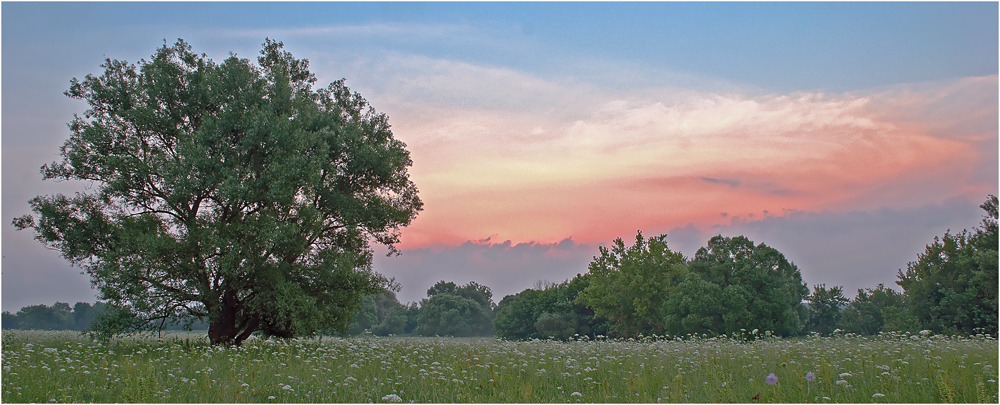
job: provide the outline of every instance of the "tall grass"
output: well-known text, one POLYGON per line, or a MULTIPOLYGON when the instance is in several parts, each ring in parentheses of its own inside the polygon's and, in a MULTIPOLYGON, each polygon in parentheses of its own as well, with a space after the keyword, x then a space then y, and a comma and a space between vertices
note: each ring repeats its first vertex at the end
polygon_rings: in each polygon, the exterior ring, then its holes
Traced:
POLYGON ((751 341, 724 338, 672 340, 650 338, 625 341, 595 340, 510 342, 484 338, 334 338, 283 340, 250 339, 240 348, 209 347, 204 335, 177 333, 160 338, 148 335, 121 338, 105 342, 93 341, 74 332, 3 331, 2 340, 2 401, 7 402, 274 402, 364 403, 369 402, 546 402, 741 402, 879 403, 884 402, 997 402, 998 340, 983 335, 970 338, 890 334, 877 337, 846 336, 793 339, 764 338, 751 341), (778 379, 772 386, 764 379, 773 372, 778 379), (805 377, 810 371, 816 378, 810 382, 805 377))

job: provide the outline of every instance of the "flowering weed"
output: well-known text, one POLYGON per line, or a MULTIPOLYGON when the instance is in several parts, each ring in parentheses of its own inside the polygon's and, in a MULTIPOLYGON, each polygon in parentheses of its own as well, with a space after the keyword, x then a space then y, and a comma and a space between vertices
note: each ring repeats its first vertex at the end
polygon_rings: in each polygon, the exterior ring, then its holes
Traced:
POLYGON ((997 340, 984 336, 964 338, 922 335, 843 336, 752 340, 690 337, 683 339, 648 337, 637 340, 584 339, 567 342, 545 341, 512 342, 486 338, 338 338, 275 340, 251 338, 238 348, 212 347, 198 334, 147 335, 124 337, 101 343, 70 332, 3 331, 1 396, 4 402, 157 402, 362 403, 533 402, 556 403, 595 402, 792 402, 796 403, 933 402, 997 402, 997 340))

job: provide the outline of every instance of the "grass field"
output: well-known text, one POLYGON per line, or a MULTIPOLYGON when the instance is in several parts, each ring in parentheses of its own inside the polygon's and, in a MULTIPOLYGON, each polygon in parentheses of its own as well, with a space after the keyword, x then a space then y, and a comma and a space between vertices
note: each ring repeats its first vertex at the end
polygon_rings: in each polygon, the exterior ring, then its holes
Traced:
POLYGON ((109 342, 93 341, 74 332, 4 331, 2 335, 2 402, 169 402, 354 403, 541 402, 545 403, 608 402, 736 402, 855 403, 998 402, 998 340, 983 336, 967 338, 909 335, 816 337, 797 339, 762 339, 746 342, 723 338, 711 339, 616 341, 607 340, 560 342, 551 341, 509 342, 485 338, 330 338, 281 341, 250 338, 241 348, 210 347, 201 333, 123 337, 109 342))

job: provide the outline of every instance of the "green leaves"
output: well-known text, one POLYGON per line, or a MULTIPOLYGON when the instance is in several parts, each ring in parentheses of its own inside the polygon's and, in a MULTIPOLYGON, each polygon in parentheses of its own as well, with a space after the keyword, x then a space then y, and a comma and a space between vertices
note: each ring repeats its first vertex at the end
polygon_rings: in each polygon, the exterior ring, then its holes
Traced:
POLYGON ((276 335, 298 335, 329 328, 344 330, 363 296, 379 290, 388 281, 371 271, 369 239, 390 246, 398 241, 400 228, 409 224, 423 205, 406 171, 411 162, 404 144, 394 139, 384 114, 376 113, 359 94, 350 92, 341 80, 320 91, 311 89, 316 80, 304 59, 295 59, 278 41, 266 40, 257 64, 232 56, 217 64, 181 40, 137 64, 108 59, 102 66, 104 74, 71 81, 67 96, 88 102, 90 109, 70 122, 71 136, 61 149, 62 160, 42 167, 46 179, 92 180, 94 191, 71 199, 61 196, 39 197, 31 201, 35 216, 18 217, 13 223, 20 229, 34 228, 38 239, 76 263, 85 263, 95 285, 111 303, 136 315, 141 329, 164 317, 210 317, 213 343, 233 342, 256 327, 276 335))
POLYGON ((667 247, 665 234, 645 240, 639 232, 634 245, 628 247, 618 238, 610 249, 602 247, 590 265, 590 283, 579 295, 577 302, 593 309, 596 316, 609 319, 612 332, 620 336, 633 337, 643 334, 672 334, 676 335, 709 333, 714 335, 752 329, 768 330, 780 335, 797 334, 801 328, 799 306, 807 291, 797 267, 787 261, 780 252, 763 244, 755 245, 745 237, 725 238, 717 235, 689 261, 667 247))
POLYGON ((849 301, 843 294, 842 288, 838 286, 827 289, 824 284, 814 286, 813 294, 808 296, 809 304, 809 317, 806 327, 811 331, 817 332, 824 335, 828 335, 838 328, 839 323, 841 316, 841 307, 845 306, 849 301))
POLYGON ((425 336, 432 336, 436 335, 461 337, 476 336, 489 336, 492 331, 492 314, 475 300, 447 293, 442 293, 433 296, 421 306, 416 333, 425 336))
POLYGON ((664 333, 663 314, 665 298, 674 292, 686 271, 685 258, 679 253, 671 251, 667 246, 665 234, 644 240, 640 231, 633 246, 627 247, 620 238, 615 240, 611 249, 600 247, 600 257, 595 257, 589 268, 592 279, 590 285, 579 294, 577 302, 592 308, 596 315, 608 319, 611 323, 613 331, 623 336, 635 336, 641 333, 664 333))
POLYGON ((921 328, 940 333, 955 333, 970 334, 982 329, 994 334, 998 327, 997 318, 997 197, 991 195, 981 207, 988 213, 982 222, 983 227, 972 232, 964 231, 953 235, 949 230, 943 237, 936 237, 915 262, 909 263, 905 272, 900 269, 897 282, 905 291, 905 304, 921 328))
POLYGON ((799 307, 809 290, 802 281, 801 274, 795 265, 787 261, 783 254, 764 244, 754 245, 752 241, 742 236, 731 238, 717 236, 710 239, 707 246, 699 249, 690 264, 692 272, 698 273, 707 281, 719 286, 722 295, 715 301, 709 296, 705 297, 705 306, 715 308, 702 312, 715 313, 712 325, 721 325, 721 329, 711 331, 715 333, 731 333, 744 329, 748 330, 757 329, 771 331, 776 334, 785 336, 798 333, 801 328, 799 307))

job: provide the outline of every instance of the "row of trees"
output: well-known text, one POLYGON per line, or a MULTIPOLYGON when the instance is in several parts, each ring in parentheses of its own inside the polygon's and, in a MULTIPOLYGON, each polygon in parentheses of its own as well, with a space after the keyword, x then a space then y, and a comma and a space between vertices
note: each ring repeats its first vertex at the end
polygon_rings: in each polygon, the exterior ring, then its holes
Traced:
POLYGON ((743 237, 714 237, 689 260, 668 248, 665 235, 645 239, 640 232, 630 247, 619 238, 608 248, 600 247, 600 254, 589 264, 589 272, 543 289, 529 289, 503 299, 497 309, 495 328, 496 336, 518 339, 604 334, 623 337, 644 335, 729 334, 756 329, 786 336, 815 332, 827 335, 837 330, 870 335, 885 331, 929 331, 948 334, 998 333, 998 226, 997 197, 991 195, 981 207, 987 212, 980 228, 937 238, 898 276, 902 294, 881 284, 873 288, 859 289, 855 299, 846 299, 842 287, 814 286, 811 292, 803 282, 798 268, 776 250, 743 237))
POLYGON ((77 302, 72 308, 68 303, 56 302, 52 307, 42 304, 24 307, 15 313, 4 311, 2 315, 2 329, 63 330, 83 330, 89 327, 91 323, 104 308, 105 304, 99 302, 94 305, 84 302, 77 302))
POLYGON ((600 254, 589 264, 589 272, 541 291, 527 290, 502 300, 497 313, 496 335, 507 338, 558 337, 601 334, 624 337, 647 335, 721 334, 754 329, 769 330, 782 336, 799 333, 805 313, 801 303, 809 292, 798 269, 778 251, 763 244, 756 245, 745 237, 714 237, 689 260, 668 248, 665 234, 645 239, 640 232, 633 245, 627 246, 619 237, 610 248, 600 247, 600 254))
MULTIPOLYGON (((68 303, 58 302, 51 306, 41 304, 24 307, 15 313, 4 311, 2 315, 2 329, 40 330, 75 330, 80 331, 93 330, 94 322, 110 308, 105 302, 97 302, 93 305, 86 302, 78 302, 71 307, 68 303)), ((170 330, 190 329, 195 330, 207 330, 208 326, 206 323, 193 320, 188 324, 173 322, 163 325, 163 329, 170 330)))
POLYGON ((400 304, 393 291, 388 291, 367 296, 362 302, 362 307, 347 334, 359 334, 367 331, 379 336, 410 334, 425 336, 492 336, 495 304, 492 299, 492 292, 489 287, 473 282, 460 286, 452 282, 440 281, 428 289, 426 297, 419 302, 406 305, 400 304))
MULTIPOLYGON (((645 239, 640 232, 630 247, 619 238, 590 263, 588 272, 561 283, 542 283, 494 303, 490 287, 473 282, 463 285, 441 281, 431 287, 422 301, 403 305, 390 289, 364 297, 346 335, 368 332, 378 335, 465 336, 497 336, 510 339, 552 338, 566 339, 575 335, 632 337, 640 335, 729 334, 756 329, 785 337, 813 332, 828 335, 838 330, 862 334, 875 334, 885 331, 930 331, 948 334, 996 333, 998 325, 998 265, 997 196, 991 196, 981 207, 987 212, 981 227, 936 238, 898 277, 903 293, 882 285, 858 290, 854 299, 845 298, 842 286, 814 285, 811 293, 802 281, 799 269, 776 250, 743 237, 714 237, 690 259, 668 248, 665 235, 645 239)), ((15 314, 3 312, 3 329, 88 329, 99 314, 109 309, 105 303, 73 305, 57 302, 54 306, 36 305, 23 308, 15 314)), ((179 329, 182 323, 165 324, 165 329, 179 329)), ((205 323, 194 323, 193 329, 208 328, 205 323)))
POLYGON ((929 330, 938 333, 953 334, 996 333, 998 326, 998 220, 998 198, 992 195, 980 207, 987 212, 980 227, 954 234, 949 231, 942 237, 938 237, 919 255, 917 260, 908 264, 906 271, 899 270, 897 283, 903 290, 902 294, 880 284, 872 289, 859 289, 855 299, 848 301, 839 287, 827 289, 823 286, 816 286, 809 303, 810 313, 809 327, 813 330, 824 333, 838 328, 853 333, 872 334, 881 331, 906 331, 929 330))

